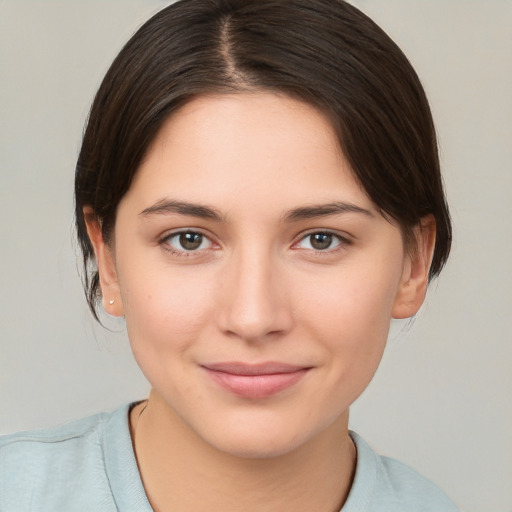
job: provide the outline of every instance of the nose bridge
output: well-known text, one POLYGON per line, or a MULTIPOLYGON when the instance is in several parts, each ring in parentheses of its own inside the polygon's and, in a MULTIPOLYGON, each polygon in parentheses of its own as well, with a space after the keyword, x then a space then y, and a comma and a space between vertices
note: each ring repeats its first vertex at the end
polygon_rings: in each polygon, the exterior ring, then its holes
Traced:
POLYGON ((281 333, 289 329, 291 319, 283 291, 280 287, 281 278, 275 255, 267 248, 254 244, 250 244, 235 251, 229 265, 229 269, 220 313, 221 327, 223 331, 233 334, 248 341, 260 340, 271 334, 281 333))

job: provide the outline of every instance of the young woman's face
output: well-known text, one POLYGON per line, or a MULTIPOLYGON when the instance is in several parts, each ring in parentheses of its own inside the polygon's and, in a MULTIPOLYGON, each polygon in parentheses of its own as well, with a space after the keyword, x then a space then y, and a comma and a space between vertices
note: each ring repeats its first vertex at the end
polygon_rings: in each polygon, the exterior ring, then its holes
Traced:
POLYGON ((128 193, 118 207, 112 263, 98 257, 107 311, 125 315, 129 337, 136 359, 154 389, 172 413, 198 437, 221 451, 255 457, 266 457, 288 452, 347 420, 348 407, 368 385, 380 361, 392 316, 410 316, 420 306, 423 291, 415 283, 415 263, 405 254, 400 230, 385 219, 355 180, 328 121, 315 108, 289 98, 265 93, 204 97, 193 100, 166 122, 143 162, 128 193))

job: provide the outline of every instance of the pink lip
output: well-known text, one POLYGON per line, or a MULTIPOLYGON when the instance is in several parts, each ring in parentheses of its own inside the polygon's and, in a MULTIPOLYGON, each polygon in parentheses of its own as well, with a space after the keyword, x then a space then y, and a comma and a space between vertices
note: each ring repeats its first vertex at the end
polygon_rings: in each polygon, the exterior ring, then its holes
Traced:
POLYGON ((282 363, 271 362, 259 364, 248 364, 236 362, 228 362, 224 363, 207 364, 202 366, 213 380, 222 387, 238 396, 246 398, 265 398, 277 393, 297 383, 311 368, 307 367, 295 366, 282 363))

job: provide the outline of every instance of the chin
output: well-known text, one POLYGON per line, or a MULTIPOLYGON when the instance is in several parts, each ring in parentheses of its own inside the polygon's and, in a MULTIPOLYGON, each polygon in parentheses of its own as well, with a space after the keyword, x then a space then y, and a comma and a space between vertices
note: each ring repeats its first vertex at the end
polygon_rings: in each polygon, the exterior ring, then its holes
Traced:
POLYGON ((221 451, 234 457, 245 459, 270 459, 285 456, 297 450, 305 442, 298 439, 291 439, 288 437, 279 437, 269 432, 258 434, 260 435, 238 437, 234 436, 229 439, 224 438, 218 442, 214 442, 214 447, 221 451))
POLYGON ((216 429, 207 430, 203 439, 215 449, 232 456, 247 459, 270 459, 285 456, 305 447, 322 432, 323 428, 315 425, 308 425, 302 422, 287 421, 283 423, 269 420, 264 422, 254 421, 250 422, 238 421, 234 424, 225 424, 216 429))

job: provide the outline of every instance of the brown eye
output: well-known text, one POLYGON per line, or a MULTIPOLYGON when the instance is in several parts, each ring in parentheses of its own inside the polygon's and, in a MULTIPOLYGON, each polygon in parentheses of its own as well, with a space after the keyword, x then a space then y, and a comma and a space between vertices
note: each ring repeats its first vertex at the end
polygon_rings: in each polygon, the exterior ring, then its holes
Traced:
POLYGON ((192 231, 183 231, 181 232, 175 233, 165 238, 163 241, 166 245, 170 246, 174 251, 183 253, 196 251, 210 248, 212 244, 210 240, 206 236, 201 233, 192 231))
POLYGON ((179 234, 179 242, 182 248, 188 251, 192 251, 197 249, 201 246, 203 239, 203 235, 197 233, 188 232, 179 234))
POLYGON ((342 238, 332 233, 326 232, 316 232, 307 235, 302 239, 298 245, 302 249, 307 249, 317 251, 325 251, 330 249, 334 249, 342 243, 342 238))
POLYGON ((314 249, 319 250, 323 250, 327 249, 332 245, 333 239, 333 235, 326 233, 314 233, 316 234, 310 235, 311 239, 311 245, 314 249))

